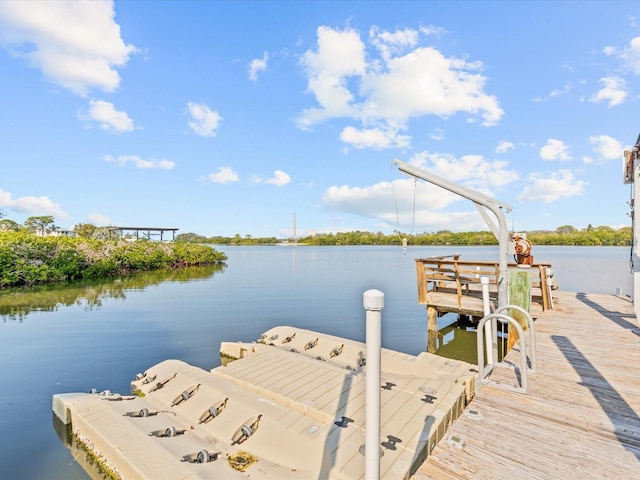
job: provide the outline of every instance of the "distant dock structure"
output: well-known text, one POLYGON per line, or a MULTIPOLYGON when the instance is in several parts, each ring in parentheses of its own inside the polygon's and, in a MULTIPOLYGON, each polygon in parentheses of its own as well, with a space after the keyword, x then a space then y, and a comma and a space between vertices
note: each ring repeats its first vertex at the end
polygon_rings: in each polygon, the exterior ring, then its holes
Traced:
POLYGON ((179 230, 178 228, 145 227, 133 227, 109 226, 104 228, 108 233, 108 239, 121 238, 129 238, 137 240, 144 240, 166 242, 171 242, 175 241, 175 232, 179 230))

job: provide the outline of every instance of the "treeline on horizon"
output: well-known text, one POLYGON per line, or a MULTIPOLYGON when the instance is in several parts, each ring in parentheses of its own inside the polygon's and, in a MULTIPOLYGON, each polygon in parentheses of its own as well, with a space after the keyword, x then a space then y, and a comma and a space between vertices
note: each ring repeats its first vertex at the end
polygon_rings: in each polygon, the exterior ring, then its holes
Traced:
MULTIPOLYGON (((314 246, 377 245, 401 245, 405 237, 408 245, 419 246, 439 246, 443 245, 466 246, 484 246, 497 245, 498 241, 492 233, 487 231, 454 232, 444 230, 433 233, 410 234, 397 231, 392 234, 385 234, 381 232, 359 231, 337 233, 317 234, 298 238, 296 243, 314 246)), ((518 232, 526 234, 526 238, 534 245, 603 246, 630 246, 632 238, 632 228, 629 226, 616 229, 606 226, 594 227, 590 225, 586 228, 580 229, 566 224, 553 231, 542 231, 518 232)), ((274 245, 284 243, 295 243, 295 239, 281 239, 274 237, 254 237, 250 235, 229 237, 219 236, 207 237, 193 233, 184 233, 176 236, 175 242, 205 243, 217 245, 274 245)))

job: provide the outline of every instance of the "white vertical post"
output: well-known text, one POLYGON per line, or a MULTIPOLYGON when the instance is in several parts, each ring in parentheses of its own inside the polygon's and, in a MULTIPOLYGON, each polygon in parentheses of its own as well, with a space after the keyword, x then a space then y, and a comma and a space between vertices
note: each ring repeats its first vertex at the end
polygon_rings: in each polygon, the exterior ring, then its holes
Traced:
POLYGON ((365 292, 363 296, 363 302, 366 313, 366 397, 365 450, 365 480, 380 480, 380 422, 381 368, 381 312, 384 306, 384 295, 381 291, 373 289, 365 292))
MULTIPOLYGON (((495 360, 493 354, 494 346, 493 338, 494 322, 497 329, 497 322, 490 321, 486 323, 484 327, 485 339, 485 344, 487 359, 486 364, 495 365, 495 360)), ((482 275, 481 279, 483 304, 484 316, 490 315, 489 281, 488 277, 482 275)))
MULTIPOLYGON (((640 272, 634 271, 633 276, 634 281, 633 290, 633 301, 634 311, 636 315, 636 318, 640 319, 640 272)), ((638 260, 637 258, 634 258, 634 262, 638 260)), ((634 268, 638 268, 634 264, 634 268)))

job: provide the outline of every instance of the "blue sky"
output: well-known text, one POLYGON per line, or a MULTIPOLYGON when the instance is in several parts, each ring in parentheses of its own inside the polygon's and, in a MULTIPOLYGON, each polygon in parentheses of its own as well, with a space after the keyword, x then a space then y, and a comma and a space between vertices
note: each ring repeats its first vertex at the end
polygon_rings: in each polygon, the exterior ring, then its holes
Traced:
POLYGON ((206 235, 292 236, 292 214, 296 213, 297 235, 356 230, 415 233, 488 229, 472 202, 401 174, 391 163, 397 158, 514 206, 507 223, 516 231, 608 225, 617 228, 628 225, 630 187, 622 182, 621 154, 640 134, 640 20, 637 2, 442 2, 182 1, 70 2, 0 1, 0 210, 19 224, 32 215, 52 215, 64 229, 79 224, 162 227, 206 235))

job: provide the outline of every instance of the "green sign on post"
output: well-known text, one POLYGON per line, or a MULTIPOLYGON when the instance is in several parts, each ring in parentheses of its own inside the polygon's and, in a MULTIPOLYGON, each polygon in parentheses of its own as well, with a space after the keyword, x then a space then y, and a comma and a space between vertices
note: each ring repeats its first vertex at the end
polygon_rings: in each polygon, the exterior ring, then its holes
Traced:
MULTIPOLYGON (((522 268, 509 269, 509 287, 508 304, 518 306, 530 313, 531 303, 531 273, 530 269, 522 268)), ((525 331, 528 327, 528 323, 525 315, 515 309, 511 309, 508 314, 517 321, 518 321, 525 331)), ((516 329, 511 327, 508 334, 507 351, 510 351, 513 346, 519 341, 516 329)))

